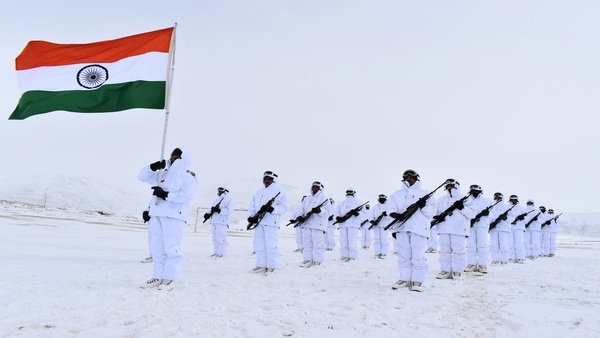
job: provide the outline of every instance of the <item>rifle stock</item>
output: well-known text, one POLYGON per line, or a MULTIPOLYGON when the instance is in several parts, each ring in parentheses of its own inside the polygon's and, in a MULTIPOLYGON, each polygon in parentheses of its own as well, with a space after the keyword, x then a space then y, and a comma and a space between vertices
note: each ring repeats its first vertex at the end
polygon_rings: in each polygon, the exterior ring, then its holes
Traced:
POLYGON ((536 210, 534 209, 533 209, 528 212, 523 213, 516 217, 511 223, 512 225, 516 225, 516 224, 519 220, 520 217, 524 217, 528 215, 530 213, 536 210))
MULTIPOLYGON (((214 213, 214 210, 213 212, 211 207, 211 212, 209 213, 209 217, 204 219, 205 220, 201 223, 205 223, 208 219, 210 219, 214 213)), ((215 206, 215 207, 219 207, 224 198, 224 196, 215 206)))
MULTIPOLYGON (((303 217, 303 221, 298 221, 296 220, 294 227, 295 228, 306 222, 306 220, 314 214, 313 209, 312 209, 304 216, 303 217)), ((326 199, 320 204, 315 208, 321 208, 325 203, 329 201, 329 199, 326 199)))
MULTIPOLYGON (((447 216, 451 216, 456 209, 457 209, 454 204, 457 202, 453 202, 453 204, 443 212, 442 213, 438 215, 434 216, 434 218, 438 218, 433 220, 432 219, 430 227, 436 226, 435 225, 443 222, 447 216)), ((456 201, 461 201, 461 203, 464 203, 468 198, 471 194, 470 193, 458 200, 456 201)))
POLYGON ((541 214, 541 213, 540 211, 537 215, 532 218, 525 224, 525 228, 527 229, 530 225, 538 219, 541 214))
POLYGON ((500 215, 492 222, 490 224, 490 230, 494 228, 501 222, 503 218, 507 216, 508 214, 517 204, 514 204, 514 205, 505 211, 500 215))
POLYGON ((480 221, 480 220, 483 216, 483 212, 485 211, 489 212, 494 206, 501 202, 502 201, 497 201, 496 203, 487 207, 475 216, 475 218, 471 219, 471 227, 473 227, 476 223, 480 221))
POLYGON ((415 206, 419 203, 419 201, 423 200, 427 201, 433 194, 448 182, 448 179, 439 186, 429 193, 420 198, 415 202, 407 207, 407 209, 403 212, 399 218, 396 218, 385 227, 384 230, 388 230, 397 223, 401 222, 398 227, 402 226, 408 219, 414 215, 419 208, 415 206))
POLYGON ((385 211, 380 215, 379 215, 377 219, 374 220, 372 224, 369 228, 370 231, 373 227, 374 227, 378 225, 383 218, 388 213, 385 211))
POLYGON ((341 221, 336 220, 333 224, 334 225, 340 223, 342 223, 346 221, 352 217, 352 213, 355 211, 360 211, 362 208, 364 206, 370 202, 368 201, 357 207, 352 209, 349 211, 343 216, 342 217, 343 220, 341 221))
MULTIPOLYGON (((267 211, 262 211, 264 212, 259 211, 258 213, 254 215, 255 219, 256 217, 257 219, 256 223, 251 223, 249 222, 247 226, 247 230, 252 230, 258 226, 258 225, 262 220, 266 214, 267 211)), ((260 208, 263 209, 263 207, 271 207, 275 200, 281 193, 282 192, 278 192, 278 193, 260 208)))

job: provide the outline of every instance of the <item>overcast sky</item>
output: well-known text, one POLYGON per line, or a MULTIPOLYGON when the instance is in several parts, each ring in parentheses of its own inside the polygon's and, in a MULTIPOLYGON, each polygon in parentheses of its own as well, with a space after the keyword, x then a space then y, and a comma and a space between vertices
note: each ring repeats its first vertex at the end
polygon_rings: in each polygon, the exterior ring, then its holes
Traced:
POLYGON ((178 22, 175 76, 167 145, 189 148, 201 186, 213 188, 223 182, 257 179, 257 188, 263 170, 276 170, 285 184, 307 187, 315 179, 322 180, 331 196, 340 196, 345 188, 352 185, 365 200, 380 192, 389 193, 400 187, 401 173, 409 167, 420 172, 424 187, 432 189, 449 176, 460 180, 464 187, 477 182, 488 195, 496 191, 532 199, 561 211, 600 211, 598 200, 600 165, 600 43, 600 3, 596 1, 397 1, 244 1, 23 1, 3 3, 0 13, 3 41, 0 56, 0 154, 4 159, 0 179, 11 180, 21 174, 57 173, 87 177, 132 191, 138 189, 137 170, 160 156, 164 112, 157 110, 135 110, 106 114, 47 113, 21 121, 7 121, 20 96, 13 60, 29 40, 39 39, 62 43, 81 43, 111 39, 162 28, 178 22))

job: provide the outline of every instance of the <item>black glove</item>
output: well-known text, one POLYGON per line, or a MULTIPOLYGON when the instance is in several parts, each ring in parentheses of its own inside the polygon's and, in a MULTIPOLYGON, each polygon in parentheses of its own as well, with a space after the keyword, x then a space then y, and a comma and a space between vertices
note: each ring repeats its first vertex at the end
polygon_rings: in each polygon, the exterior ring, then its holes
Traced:
POLYGON ((312 208, 312 213, 317 214, 319 214, 321 212, 321 208, 317 206, 317 207, 312 208))
POLYGON ((299 223, 301 223, 305 221, 305 218, 302 216, 298 216, 295 221, 299 223))
POLYGON ((149 214, 149 210, 148 212, 147 210, 142 213, 142 218, 144 221, 144 223, 149 222, 151 218, 149 214))
POLYGON ((266 211, 269 213, 272 213, 274 210, 275 209, 271 206, 269 206, 266 211))
POLYGON ((488 216, 490 213, 488 209, 484 209, 483 211, 482 209, 481 215, 484 216, 488 216))
POLYGON ((377 223, 373 220, 369 221, 369 224, 370 222, 373 226, 374 225, 377 223))
POLYGON ((253 224, 258 222, 258 218, 255 216, 250 216, 252 217, 248 217, 247 220, 249 223, 253 224))
POLYGON ((337 215, 336 220, 337 222, 341 222, 345 221, 344 217, 338 216, 337 215))
POLYGON ((150 188, 153 189, 153 195, 164 200, 168 197, 169 192, 166 191, 162 188, 158 186, 154 186, 150 188))
POLYGON ((462 200, 458 200, 454 202, 453 205, 456 209, 461 210, 464 208, 464 204, 462 200))
POLYGON ((163 158, 163 160, 154 162, 150 164, 150 168, 153 172, 154 171, 161 169, 164 169, 166 166, 166 162, 163 158))
POLYGON ((359 215, 359 211, 357 210, 352 210, 351 213, 351 215, 358 217, 359 215))
POLYGON ((330 221, 332 221, 334 218, 333 214, 332 216, 331 214, 328 219, 330 221))
POLYGON ((427 202, 427 201, 428 200, 420 198, 422 199, 420 199, 416 202, 416 206, 421 209, 425 207, 427 202))
POLYGON ((525 216, 521 215, 520 215, 516 218, 520 221, 521 221, 525 219, 525 216))
POLYGON ((203 216, 203 217, 205 221, 209 219, 211 216, 211 214, 209 213, 205 213, 203 216))
POLYGON ((385 210, 382 214, 384 217, 387 216, 387 212, 385 210))
POLYGON ((503 214, 505 215, 501 215, 500 219, 503 220, 507 220, 507 215, 503 214))
POLYGON ((269 206, 266 205, 262 205, 260 209, 259 208, 259 213, 264 213, 268 211, 269 206))
POLYGON ((443 215, 436 215, 432 217, 432 218, 438 222, 443 222, 445 218, 443 215))
POLYGON ((212 206, 214 207, 211 207, 211 212, 214 213, 220 213, 221 210, 220 207, 216 206, 212 206))
POLYGON ((393 218, 397 219, 401 219, 403 218, 402 214, 394 212, 393 212, 389 214, 391 215, 390 216, 393 218))

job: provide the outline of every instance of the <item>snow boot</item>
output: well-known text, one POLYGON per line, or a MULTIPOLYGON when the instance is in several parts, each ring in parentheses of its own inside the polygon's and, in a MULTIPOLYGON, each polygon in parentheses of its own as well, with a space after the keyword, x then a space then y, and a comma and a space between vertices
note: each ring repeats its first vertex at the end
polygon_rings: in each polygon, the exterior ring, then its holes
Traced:
POLYGON ((313 265, 313 261, 309 260, 306 260, 302 262, 300 266, 302 268, 307 268, 312 266, 313 265))
POLYGON ((465 267, 464 272, 473 272, 477 271, 476 266, 472 264, 470 264, 465 267))
POLYGON ((264 273, 266 268, 264 267, 254 267, 256 268, 252 269, 252 272, 260 273, 264 273))
POLYGON ((408 281, 398 280, 397 282, 393 284, 392 289, 395 290, 405 287, 408 287, 410 283, 408 281))
POLYGON ((412 282, 409 288, 409 290, 418 292, 422 292, 424 291, 424 287, 423 287, 421 282, 412 282))
POLYGON ((153 278, 144 283, 144 284, 140 286, 140 288, 147 289, 153 288, 158 286, 162 281, 161 279, 153 278))
POLYGON ((436 276, 437 279, 452 279, 452 273, 443 271, 436 276))
POLYGON ((158 286, 158 290, 168 291, 172 291, 174 287, 174 281, 166 279, 163 279, 159 285, 158 286))

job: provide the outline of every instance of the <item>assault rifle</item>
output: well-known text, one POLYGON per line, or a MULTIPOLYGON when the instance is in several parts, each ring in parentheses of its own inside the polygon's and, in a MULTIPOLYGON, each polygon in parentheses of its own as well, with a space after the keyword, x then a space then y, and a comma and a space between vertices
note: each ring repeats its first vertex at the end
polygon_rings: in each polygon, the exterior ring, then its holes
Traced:
POLYGON ((424 196, 420 198, 415 202, 407 207, 407 209, 385 227, 384 230, 388 230, 397 223, 401 222, 398 227, 402 226, 403 224, 415 214, 418 209, 417 205, 423 201, 427 201, 436 191, 447 184, 448 180, 446 180, 434 190, 424 196))
POLYGON ((513 206, 508 209, 497 217, 495 220, 490 223, 490 230, 494 229, 501 221, 506 220, 508 213, 518 204, 513 204, 513 206))
POLYGON ((480 219, 485 215, 483 215, 486 210, 489 216, 489 211, 496 205, 502 201, 497 201, 496 203, 487 207, 480 212, 474 217, 476 218, 471 219, 470 223, 472 228, 476 223, 480 221, 480 219))
POLYGON ((525 228, 527 229, 530 225, 538 219, 542 212, 539 212, 537 215, 532 218, 525 224, 525 228))
POLYGON ((256 220, 255 222, 249 222, 247 226, 247 230, 252 230, 258 226, 258 225, 262 220, 266 214, 268 209, 271 207, 275 200, 280 194, 282 192, 278 192, 275 196, 266 202, 260 209, 252 218, 256 220))
POLYGON ((213 207, 211 207, 211 211, 209 213, 205 213, 204 216, 204 221, 201 223, 205 223, 208 219, 210 219, 215 212, 215 209, 218 209, 220 205, 224 198, 224 197, 213 207))
POLYGON ((329 199, 325 199, 323 202, 316 207, 311 209, 306 215, 297 217, 292 223, 289 224, 296 223, 293 228, 295 228, 302 224, 316 212, 313 211, 317 208, 319 208, 320 209, 325 203, 329 201, 329 199))
POLYGON ((525 216, 526 216, 530 213, 536 210, 534 209, 533 209, 528 212, 523 213, 516 217, 511 223, 513 225, 515 225, 518 221, 523 220, 524 220, 525 216))
POLYGON ((361 205, 349 211, 343 216, 336 220, 333 224, 334 225, 340 223, 342 223, 346 221, 352 217, 354 213, 359 211, 363 208, 362 207, 369 203, 369 200, 361 205))
POLYGON ((548 220, 542 224, 542 227, 546 226, 551 224, 551 222, 559 218, 562 214, 561 212, 560 214, 548 220))
POLYGON ((367 219, 362 222, 361 223, 359 227, 360 228, 362 228, 364 224, 366 224, 368 221, 368 219, 367 219))
POLYGON ((430 228, 438 224, 443 222, 447 216, 451 216, 456 209, 457 209, 456 204, 459 203, 463 203, 468 199, 471 194, 470 193, 456 201, 440 214, 433 216, 434 219, 431 222, 430 228))
POLYGON ((387 216, 387 212, 385 210, 382 214, 377 217, 377 219, 370 221, 371 225, 368 230, 370 230, 374 227, 378 225, 383 218, 383 217, 387 216))

